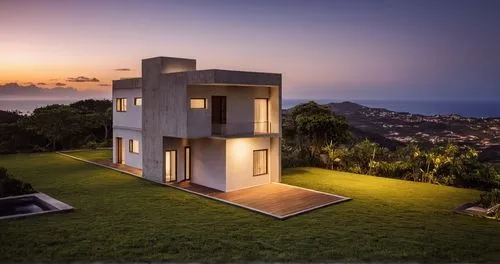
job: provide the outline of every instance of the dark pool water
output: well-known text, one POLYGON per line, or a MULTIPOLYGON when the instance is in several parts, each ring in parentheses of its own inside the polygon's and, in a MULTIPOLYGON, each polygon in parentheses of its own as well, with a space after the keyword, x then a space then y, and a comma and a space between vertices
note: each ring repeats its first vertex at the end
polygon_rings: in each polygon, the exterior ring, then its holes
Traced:
POLYGON ((20 198, 13 200, 2 201, 0 204, 0 216, 7 216, 21 214, 34 213, 38 212, 47 211, 51 209, 49 208, 37 199, 32 197, 27 197, 25 198, 20 198))

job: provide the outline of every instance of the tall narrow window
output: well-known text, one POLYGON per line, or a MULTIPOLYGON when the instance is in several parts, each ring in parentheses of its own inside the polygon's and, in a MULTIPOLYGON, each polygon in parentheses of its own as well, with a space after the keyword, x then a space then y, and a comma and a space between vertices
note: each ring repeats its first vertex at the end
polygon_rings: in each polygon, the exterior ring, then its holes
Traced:
POLYGON ((133 139, 129 140, 129 152, 134 153, 139 153, 139 141, 137 140, 131 140, 133 139))
POLYGON ((170 150, 165 152, 165 180, 163 181, 167 182, 176 181, 176 172, 177 168, 176 163, 176 156, 177 152, 174 150, 170 150))
POLYGON ((254 102, 254 132, 257 133, 268 133, 268 126, 269 128, 268 119, 268 99, 255 99, 254 102))
POLYGON ((191 180, 191 151, 190 147, 185 147, 185 179, 187 180, 191 180))
POLYGON ((119 112, 126 112, 127 110, 127 99, 125 98, 116 98, 116 111, 119 112))
POLYGON ((137 106, 141 106, 142 104, 142 97, 135 97, 134 100, 134 105, 137 106))
POLYGON ((253 175, 256 176, 263 175, 268 173, 268 163, 267 165, 268 157, 268 152, 267 148, 262 150, 254 150, 253 153, 253 175))
POLYGON ((191 99, 190 100, 190 108, 193 109, 206 109, 206 99, 204 98, 193 98, 191 99))

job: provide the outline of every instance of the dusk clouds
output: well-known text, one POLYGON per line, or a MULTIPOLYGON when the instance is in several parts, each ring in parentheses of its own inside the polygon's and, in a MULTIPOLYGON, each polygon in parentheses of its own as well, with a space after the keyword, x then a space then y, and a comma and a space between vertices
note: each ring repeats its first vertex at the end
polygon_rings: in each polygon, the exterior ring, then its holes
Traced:
POLYGON ((66 86, 66 83, 56 82, 58 83, 55 83, 56 86, 66 86))
POLYGON ((131 69, 129 68, 118 68, 113 70, 117 71, 131 71, 131 69))
POLYGON ((37 83, 37 85, 39 85, 43 86, 47 85, 47 83, 41 82, 37 83))
POLYGON ((79 76, 77 77, 68 77, 66 80, 66 81, 71 82, 99 82, 99 80, 97 78, 93 77, 92 78, 83 76, 79 76))
POLYGON ((109 84, 98 84, 100 85, 98 86, 107 87, 112 86, 109 84))

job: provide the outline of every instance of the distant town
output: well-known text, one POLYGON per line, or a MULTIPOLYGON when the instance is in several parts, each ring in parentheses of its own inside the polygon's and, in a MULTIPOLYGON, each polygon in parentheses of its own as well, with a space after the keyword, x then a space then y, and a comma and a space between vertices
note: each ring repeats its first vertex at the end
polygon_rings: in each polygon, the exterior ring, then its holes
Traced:
POLYGON ((470 146, 483 152, 484 155, 489 155, 488 160, 494 159, 498 161, 500 157, 500 118, 473 118, 463 117, 459 115, 442 115, 428 116, 416 114, 400 112, 396 112, 381 108, 372 108, 349 102, 344 102, 340 103, 330 103, 326 105, 337 114, 345 116, 354 130, 354 134, 358 132, 376 142, 381 140, 373 139, 374 136, 380 136, 391 141, 395 144, 400 143, 414 143, 424 147, 429 147, 452 143, 462 146, 470 146))

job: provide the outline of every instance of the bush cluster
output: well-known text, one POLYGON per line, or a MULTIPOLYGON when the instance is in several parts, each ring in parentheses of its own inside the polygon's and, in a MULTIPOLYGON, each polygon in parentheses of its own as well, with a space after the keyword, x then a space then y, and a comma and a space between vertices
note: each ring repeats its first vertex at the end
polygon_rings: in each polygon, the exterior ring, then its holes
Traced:
POLYGON ((6 168, 0 167, 0 197, 12 196, 26 194, 35 192, 35 191, 29 183, 25 183, 17 179, 12 178, 10 174, 9 175, 6 168))
POLYGON ((460 148, 453 144, 424 150, 415 145, 411 145, 392 151, 381 147, 375 143, 366 140, 350 146, 336 146, 330 143, 322 149, 327 158, 323 160, 325 165, 332 169, 357 173, 388 177, 453 186, 476 188, 486 190, 500 186, 500 174, 493 166, 482 163, 478 160, 478 152, 471 148, 460 148))

